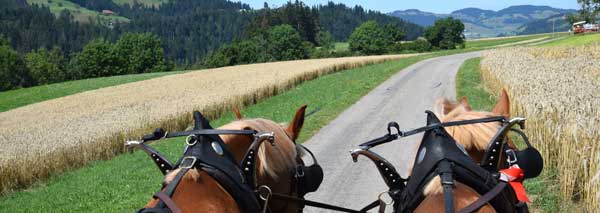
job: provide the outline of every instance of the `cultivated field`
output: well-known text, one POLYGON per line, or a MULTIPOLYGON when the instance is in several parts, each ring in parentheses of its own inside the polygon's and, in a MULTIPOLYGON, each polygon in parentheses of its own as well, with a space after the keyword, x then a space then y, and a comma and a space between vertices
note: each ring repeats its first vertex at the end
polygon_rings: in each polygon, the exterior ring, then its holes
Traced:
POLYGON ((0 113, 0 193, 29 185, 40 179, 67 169, 80 166, 92 160, 109 158, 123 151, 123 141, 127 138, 136 138, 159 126, 171 130, 180 130, 186 128, 193 110, 200 110, 210 118, 214 118, 235 105, 247 105, 292 87, 301 82, 332 72, 411 56, 411 55, 355 57, 333 59, 324 59, 255 64, 198 71, 163 77, 85 92, 34 104, 0 113))
POLYGON ((600 143, 600 111, 598 107, 600 103, 600 81, 600 45, 590 45, 582 47, 548 47, 508 48, 493 50, 486 52, 481 63, 483 83, 491 91, 497 91, 505 86, 510 92, 513 115, 524 115, 528 116, 527 129, 531 139, 540 150, 544 156, 547 172, 554 172, 560 186, 561 196, 567 201, 582 201, 589 212, 597 211, 597 206, 600 201, 600 143))

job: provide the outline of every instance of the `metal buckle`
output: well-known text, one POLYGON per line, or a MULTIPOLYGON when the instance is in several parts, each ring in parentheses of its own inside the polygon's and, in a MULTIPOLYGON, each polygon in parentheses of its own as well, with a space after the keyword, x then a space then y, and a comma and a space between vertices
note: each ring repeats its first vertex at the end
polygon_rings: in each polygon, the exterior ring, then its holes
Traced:
POLYGON ((197 144, 198 140, 196 136, 194 135, 188 135, 186 138, 186 144, 189 146, 195 146, 193 145, 197 144))
POLYGON ((518 160, 516 155, 515 151, 511 149, 508 149, 504 152, 506 152, 507 158, 507 162, 511 165, 515 164, 517 161, 518 160))
POLYGON ((185 156, 187 157, 183 157, 180 165, 181 168, 190 169, 196 164, 197 158, 193 156, 185 156), (190 165, 186 164, 186 162, 189 158, 191 161, 190 165))
POLYGON ((297 166, 296 171, 295 177, 298 178, 300 178, 304 177, 305 173, 304 174, 304 170, 302 166, 297 166))

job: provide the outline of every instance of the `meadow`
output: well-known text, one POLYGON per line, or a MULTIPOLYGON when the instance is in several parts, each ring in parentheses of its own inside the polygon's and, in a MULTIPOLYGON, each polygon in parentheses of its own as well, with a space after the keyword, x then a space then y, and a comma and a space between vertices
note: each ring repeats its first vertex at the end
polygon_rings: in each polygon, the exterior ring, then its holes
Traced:
POLYGON ((39 180, 72 168, 78 167, 94 160, 107 159, 122 152, 124 139, 142 135, 159 126, 172 130, 181 130, 186 128, 190 121, 190 113, 194 110, 201 110, 208 118, 216 118, 233 106, 248 106, 266 98, 292 88, 300 83, 329 73, 407 57, 412 55, 392 55, 385 56, 351 57, 346 58, 293 61, 246 65, 189 72, 89 91, 33 104, 0 113, 0 144, 3 148, 0 152, 0 192, 5 192, 30 185, 39 180), (34 143, 24 143, 30 141, 34 143))
MULTIPOLYGON (((506 37, 488 38, 482 39, 466 40, 466 47, 468 48, 489 47, 502 46, 519 44, 530 43, 552 38, 552 34, 534 34, 536 35, 516 36, 506 37)), ((564 36, 564 32, 560 34, 557 34, 557 36, 564 36)))
POLYGON ((573 35, 560 39, 550 42, 544 44, 541 46, 580 46, 592 43, 600 43, 600 32, 595 34, 573 35))
POLYGON ((104 15, 99 12, 82 7, 77 4, 67 0, 27 0, 27 3, 31 5, 36 5, 45 6, 49 7, 50 11, 57 16, 64 10, 68 10, 72 14, 76 21, 83 23, 89 23, 90 19, 95 20, 99 19, 103 23, 108 23, 108 21, 129 22, 130 20, 124 17, 115 15, 107 16, 104 15))
MULTIPOLYGON (((508 48, 492 50, 485 53, 481 62, 483 83, 489 91, 498 91, 502 88, 507 88, 511 99, 511 110, 513 115, 523 115, 527 117, 527 131, 535 145, 540 151, 545 159, 546 175, 551 175, 554 179, 556 184, 546 183, 545 187, 558 186, 560 194, 557 196, 562 199, 561 207, 567 206, 572 202, 580 203, 587 212, 597 210, 597 204, 600 200, 600 143, 600 132, 598 126, 600 122, 600 97, 598 92, 600 73, 600 44, 575 47, 571 46, 548 47, 508 48)), ((558 211, 566 211, 569 209, 558 209, 558 211)))

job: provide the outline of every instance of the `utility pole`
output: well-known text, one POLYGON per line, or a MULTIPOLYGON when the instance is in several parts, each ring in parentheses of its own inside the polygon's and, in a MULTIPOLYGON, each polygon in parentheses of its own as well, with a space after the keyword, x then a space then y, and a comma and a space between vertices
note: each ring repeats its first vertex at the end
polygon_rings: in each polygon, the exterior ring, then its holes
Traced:
POLYGON ((552 36, 554 39, 555 35, 555 23, 556 19, 555 18, 551 19, 553 20, 553 32, 552 36))

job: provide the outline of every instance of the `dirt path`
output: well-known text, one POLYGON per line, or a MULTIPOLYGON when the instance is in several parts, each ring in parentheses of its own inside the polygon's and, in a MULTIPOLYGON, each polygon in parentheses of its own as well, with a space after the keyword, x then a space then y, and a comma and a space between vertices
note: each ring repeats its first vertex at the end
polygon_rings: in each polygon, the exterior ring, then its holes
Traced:
MULTIPOLYGON (((433 102, 439 97, 443 96, 454 98, 455 94, 455 85, 454 81, 457 70, 466 59, 481 56, 480 52, 467 53, 430 59, 413 65, 398 73, 376 88, 344 112, 304 144, 314 152, 325 171, 325 179, 318 191, 307 196, 308 199, 356 209, 360 209, 377 198, 377 195, 387 189, 384 183, 372 162, 363 157, 359 158, 357 163, 353 163, 349 153, 351 149, 357 148, 358 144, 385 134, 387 122, 397 121, 403 130, 416 128, 424 125, 425 121, 424 111, 432 108, 433 102)), ((393 164, 401 175, 405 176, 412 165, 414 156, 421 136, 419 135, 377 147, 371 150, 383 156, 393 164)), ((328 211, 307 207, 306 212, 328 211)))

